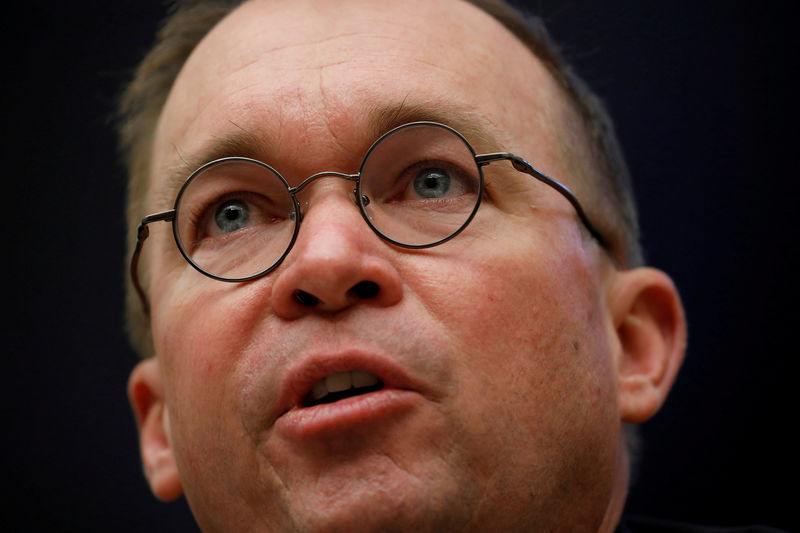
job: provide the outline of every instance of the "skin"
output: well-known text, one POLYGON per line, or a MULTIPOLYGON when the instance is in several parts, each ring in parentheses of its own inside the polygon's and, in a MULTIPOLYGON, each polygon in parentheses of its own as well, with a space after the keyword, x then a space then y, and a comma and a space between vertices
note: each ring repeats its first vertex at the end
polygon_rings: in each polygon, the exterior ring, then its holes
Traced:
MULTIPOLYGON (((388 246, 366 226, 348 194, 353 185, 334 179, 321 180, 302 195, 308 205, 297 242, 281 266, 267 277, 245 284, 222 283, 200 275, 181 258, 165 224, 153 230, 142 263, 148 273, 155 358, 142 362, 133 372, 128 390, 139 425, 145 473, 156 496, 169 500, 184 493, 203 531, 612 531, 621 512, 627 489, 627 461, 619 425, 646 419, 660 407, 680 363, 685 337, 680 301, 668 277, 650 268, 619 272, 580 225, 570 205, 554 191, 500 163, 487 174, 488 192, 478 216, 462 235, 442 246, 414 252, 388 246), (300 409, 285 393, 303 394, 303 376, 365 367, 385 380, 387 388, 334 408, 300 409), (367 279, 381 288, 375 297, 360 299, 349 289, 367 279), (308 291, 322 301, 315 307, 302 306, 293 296, 296 290, 308 291)), ((247 132, 249 153, 218 154, 254 156, 274 166, 294 185, 319 170, 354 171, 376 134, 370 126, 374 109, 404 109, 403 119, 451 117, 479 136, 471 139, 479 152, 506 150, 526 157, 547 173, 571 184, 569 155, 582 150, 562 141, 574 116, 544 68, 511 34, 481 11, 459 1, 322 1, 249 1, 216 27, 194 51, 173 88, 156 130, 148 206, 153 212, 169 207, 175 192, 164 178, 185 160, 200 158, 215 139, 247 132)))

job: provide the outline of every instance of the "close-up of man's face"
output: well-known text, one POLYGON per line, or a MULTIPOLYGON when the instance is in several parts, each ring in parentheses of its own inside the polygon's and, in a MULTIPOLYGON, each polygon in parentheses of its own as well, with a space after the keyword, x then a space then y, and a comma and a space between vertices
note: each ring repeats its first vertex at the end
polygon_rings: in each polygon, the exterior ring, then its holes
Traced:
MULTIPOLYGON (((353 196, 354 182, 335 176, 321 177, 296 194, 303 214, 296 240, 282 262, 267 275, 244 283, 226 283, 201 274, 181 256, 168 224, 153 225, 139 265, 149 303, 154 355, 134 369, 129 389, 139 425, 145 471, 155 496, 171 500, 183 494, 204 531, 596 531, 615 527, 626 495, 628 470, 623 424, 643 422, 660 407, 680 364, 685 335, 680 302, 668 277, 652 268, 620 269, 610 252, 589 233, 566 197, 503 160, 484 167, 485 189, 475 218, 452 240, 431 248, 408 249, 385 242, 365 221, 353 196)), ((318 172, 356 173, 373 141, 391 129, 416 120, 443 123, 460 132, 478 153, 513 152, 573 190, 590 215, 602 212, 589 185, 593 173, 578 114, 544 65, 496 19, 462 1, 357 1, 250 1, 237 8, 201 41, 182 69, 170 93, 155 130, 144 208, 148 214, 171 209, 183 181, 200 165, 221 157, 248 157, 269 164, 293 187, 318 172)), ((196 215, 214 231, 225 227, 196 215)))

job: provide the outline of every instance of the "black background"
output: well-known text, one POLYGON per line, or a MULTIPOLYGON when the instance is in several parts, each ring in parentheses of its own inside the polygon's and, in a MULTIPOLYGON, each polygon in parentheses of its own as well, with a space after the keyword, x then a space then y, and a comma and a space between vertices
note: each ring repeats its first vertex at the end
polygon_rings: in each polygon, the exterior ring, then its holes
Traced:
MULTIPOLYGON (((791 429, 797 422, 795 329, 798 325, 796 237, 797 159, 796 31, 786 2, 531 1, 583 74, 610 105, 634 176, 649 263, 671 273, 682 293, 691 326, 688 356, 666 408, 642 428, 645 444, 639 479, 629 497, 629 512, 685 521, 723 525, 759 522, 797 531, 797 438, 791 429)), ((126 377, 136 361, 122 332, 124 175, 116 159, 115 139, 108 120, 119 86, 147 48, 165 9, 158 1, 115 0, 111 2, 32 2, 5 13, 3 25, 4 229, 5 317, 2 322, 6 349, 2 359, 5 493, 3 520, 21 531, 192 531, 194 526, 184 502, 162 505, 151 496, 141 474, 135 429, 125 395, 126 377)))

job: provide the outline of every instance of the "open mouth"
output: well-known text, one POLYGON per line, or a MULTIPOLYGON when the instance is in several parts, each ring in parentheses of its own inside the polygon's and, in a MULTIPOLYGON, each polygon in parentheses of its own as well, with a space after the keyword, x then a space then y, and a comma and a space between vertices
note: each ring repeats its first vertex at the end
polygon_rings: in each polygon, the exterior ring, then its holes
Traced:
POLYGON ((303 401, 303 407, 312 407, 316 405, 331 403, 344 399, 380 390, 384 387, 383 382, 375 375, 362 370, 354 370, 331 374, 316 382, 303 401))

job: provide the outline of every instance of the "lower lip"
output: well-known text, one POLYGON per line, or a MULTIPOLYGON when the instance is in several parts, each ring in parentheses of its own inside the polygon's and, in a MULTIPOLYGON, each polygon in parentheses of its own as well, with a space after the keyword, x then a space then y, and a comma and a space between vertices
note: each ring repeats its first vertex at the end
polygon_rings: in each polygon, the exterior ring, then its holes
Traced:
POLYGON ((289 438, 297 440, 309 439, 337 433, 362 426, 396 418, 411 410, 422 401, 422 397, 416 392, 398 389, 383 389, 373 392, 340 400, 329 404, 322 404, 311 407, 297 407, 290 410, 276 420, 274 429, 289 438))

